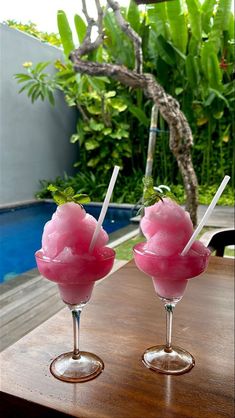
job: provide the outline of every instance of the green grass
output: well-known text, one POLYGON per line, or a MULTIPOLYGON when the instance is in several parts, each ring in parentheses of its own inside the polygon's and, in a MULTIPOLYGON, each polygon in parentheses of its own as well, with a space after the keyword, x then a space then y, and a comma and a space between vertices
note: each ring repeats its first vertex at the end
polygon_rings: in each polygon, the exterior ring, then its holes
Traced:
MULTIPOLYGON (((121 260, 125 260, 130 261, 133 257, 132 250, 134 245, 140 242, 141 242, 145 241, 145 237, 141 235, 137 235, 136 237, 132 238, 120 245, 115 248, 116 255, 116 259, 121 260)), ((225 256, 234 257, 235 257, 235 250, 233 249, 226 248, 225 251, 225 256)), ((204 228, 203 229, 199 235, 199 237, 207 231, 209 230, 213 230, 215 228, 211 228, 208 227, 204 228)))
POLYGON ((229 248, 225 249, 225 256, 231 257, 235 258, 235 250, 234 249, 230 249, 229 248))
POLYGON ((123 260, 131 260, 133 257, 132 253, 132 249, 134 245, 140 242, 145 241, 145 239, 143 236, 139 235, 133 238, 132 238, 120 245, 115 248, 116 255, 116 259, 123 260))

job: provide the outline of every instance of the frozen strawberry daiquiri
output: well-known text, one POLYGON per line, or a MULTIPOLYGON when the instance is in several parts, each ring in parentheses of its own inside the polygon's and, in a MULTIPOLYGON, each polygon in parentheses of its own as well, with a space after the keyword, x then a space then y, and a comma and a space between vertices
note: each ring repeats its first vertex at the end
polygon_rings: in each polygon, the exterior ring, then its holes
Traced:
POLYGON ((158 372, 169 374, 181 374, 189 370, 193 367, 195 362, 192 356, 184 350, 171 345, 172 323, 172 318, 173 310, 176 304, 182 297, 186 288, 189 279, 196 277, 202 273, 206 268, 209 260, 210 252, 200 241, 195 241, 189 250, 186 255, 182 256, 181 253, 193 233, 193 226, 188 213, 175 202, 168 198, 163 198, 163 200, 151 206, 145 208, 145 214, 141 221, 141 228, 145 236, 147 241, 142 243, 137 244, 134 248, 134 257, 137 267, 146 274, 152 277, 154 287, 157 294, 164 303, 167 315, 167 336, 166 345, 152 347, 145 352, 143 356, 143 360, 146 366, 158 372))
POLYGON ((188 280, 201 274, 205 269, 207 265, 210 252, 200 241, 195 241, 186 256, 181 256, 181 253, 193 233, 193 226, 188 212, 187 212, 171 199, 167 198, 163 198, 163 200, 151 206, 145 208, 145 215, 141 221, 141 228, 148 242, 137 244, 134 251, 135 261, 138 268, 147 274, 152 277, 154 286, 158 296, 168 299, 179 299, 183 296, 188 280))
POLYGON ((79 382, 89 380, 97 376, 102 370, 104 366, 102 360, 94 354, 80 351, 78 347, 79 327, 80 316, 82 309, 90 299, 95 282, 108 274, 112 268, 115 256, 115 252, 106 246, 108 239, 107 233, 101 228, 94 246, 92 252, 89 252, 89 248, 92 237, 97 224, 96 219, 87 213, 81 205, 73 202, 69 202, 58 206, 50 221, 45 224, 42 239, 42 248, 35 253, 38 268, 41 274, 46 278, 57 283, 59 288, 60 294, 64 302, 68 305, 72 312, 74 329, 74 348, 73 352, 63 354, 53 361, 51 367, 51 371, 53 375, 61 380, 72 382, 79 382))
POLYGON ((89 247, 97 222, 94 217, 86 213, 83 207, 73 202, 69 202, 59 206, 49 222, 45 225, 42 238, 42 249, 36 253, 37 265, 42 275, 48 279, 58 284, 61 296, 64 302, 71 305, 85 303, 89 301, 95 281, 102 278, 109 273, 113 265, 114 259, 114 250, 104 246, 108 243, 108 235, 102 228, 99 234, 94 248, 91 254, 89 251, 89 247))

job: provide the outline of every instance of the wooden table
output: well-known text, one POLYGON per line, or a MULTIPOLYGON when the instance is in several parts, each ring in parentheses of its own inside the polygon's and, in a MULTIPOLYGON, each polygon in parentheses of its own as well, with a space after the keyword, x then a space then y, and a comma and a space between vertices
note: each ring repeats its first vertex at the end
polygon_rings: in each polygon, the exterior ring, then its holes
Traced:
POLYGON ((89 382, 77 384, 64 383, 54 378, 49 371, 49 365, 52 359, 66 350, 70 351, 72 344, 72 325, 69 310, 64 309, 2 353, 1 358, 2 380, 2 417, 27 417, 40 418, 69 416, 87 418, 141 418, 170 417, 187 418, 201 417, 206 418, 233 417, 233 259, 211 257, 210 265, 206 273, 199 278, 190 281, 186 294, 175 310, 173 329, 173 342, 188 350, 195 356, 196 365, 189 373, 179 376, 169 376, 158 374, 146 368, 141 361, 142 352, 148 347, 165 341, 165 316, 163 306, 154 293, 151 279, 139 272, 132 261, 96 287, 92 299, 83 312, 81 335, 81 349, 89 350, 101 356, 105 364, 105 369, 100 376, 89 382))

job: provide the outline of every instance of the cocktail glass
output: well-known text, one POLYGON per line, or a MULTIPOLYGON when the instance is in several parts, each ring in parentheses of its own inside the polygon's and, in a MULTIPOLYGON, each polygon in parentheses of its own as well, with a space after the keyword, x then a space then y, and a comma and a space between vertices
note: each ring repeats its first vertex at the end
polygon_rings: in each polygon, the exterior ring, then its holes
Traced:
POLYGON ((193 254, 165 256, 156 255, 144 250, 145 243, 138 243, 133 249, 135 262, 138 268, 146 274, 152 277, 154 288, 158 296, 163 303, 166 311, 166 343, 163 345, 158 345, 148 348, 142 356, 142 360, 146 367, 160 373, 175 375, 186 373, 195 365, 195 359, 189 352, 177 346, 172 345, 172 327, 173 311, 177 303, 182 299, 189 279, 193 278, 201 274, 206 268, 208 264, 210 252, 206 250, 205 254, 201 255, 195 252, 193 254))
POLYGON ((73 325, 73 351, 62 354, 53 361, 50 366, 51 373, 57 378, 63 381, 75 383, 87 381, 93 379, 101 373, 104 367, 103 361, 96 355, 90 352, 80 351, 79 346, 80 322, 80 316, 84 307, 90 300, 95 282, 104 277, 111 271, 114 262, 115 252, 111 248, 105 247, 100 254, 93 255, 88 253, 79 255, 71 262, 62 261, 45 257, 41 250, 37 251, 35 255, 38 268, 40 273, 46 278, 57 283, 59 288, 60 294, 63 301, 68 307, 72 313, 73 325))

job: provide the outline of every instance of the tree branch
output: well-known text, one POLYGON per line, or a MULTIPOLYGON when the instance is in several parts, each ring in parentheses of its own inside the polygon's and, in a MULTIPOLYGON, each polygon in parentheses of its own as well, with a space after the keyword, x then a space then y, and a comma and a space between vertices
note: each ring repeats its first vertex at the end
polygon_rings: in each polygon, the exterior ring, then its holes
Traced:
POLYGON ((134 45, 135 57, 135 70, 136 72, 141 74, 143 71, 143 61, 142 44, 142 40, 140 36, 133 30, 129 24, 123 17, 121 13, 120 7, 117 1, 111 0, 107 0, 107 2, 112 9, 115 15, 117 22, 121 29, 132 41, 134 45))
POLYGON ((85 16, 87 23, 87 28, 85 37, 82 43, 77 49, 76 51, 77 55, 81 56, 85 55, 94 50, 98 48, 98 46, 102 44, 103 40, 103 12, 99 0, 95 0, 98 16, 97 21, 96 21, 88 15, 86 4, 86 0, 82 0, 82 10, 85 16), (97 38, 92 43, 91 38, 92 28, 97 25, 98 30, 98 34, 97 38))

